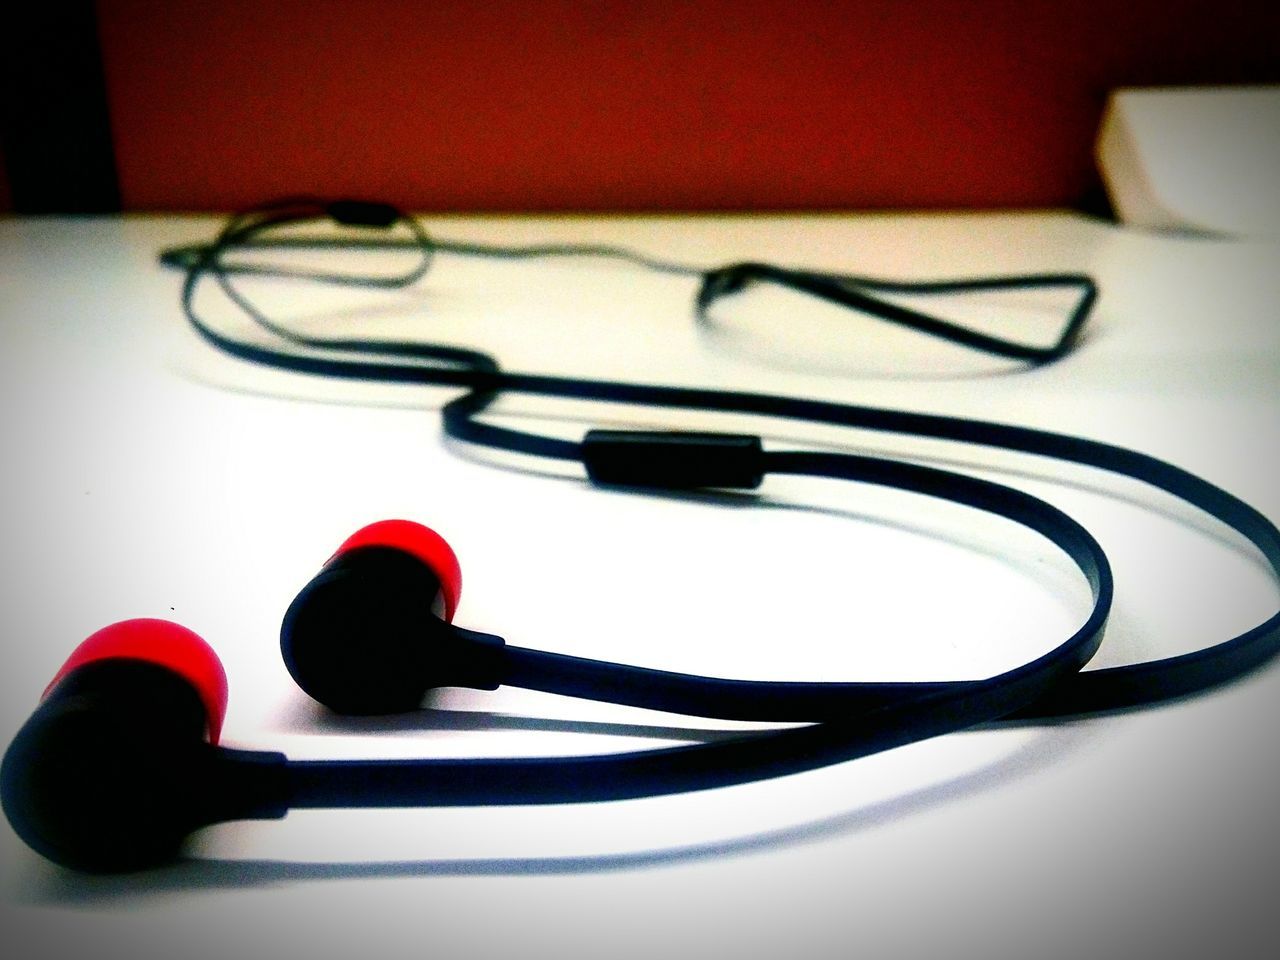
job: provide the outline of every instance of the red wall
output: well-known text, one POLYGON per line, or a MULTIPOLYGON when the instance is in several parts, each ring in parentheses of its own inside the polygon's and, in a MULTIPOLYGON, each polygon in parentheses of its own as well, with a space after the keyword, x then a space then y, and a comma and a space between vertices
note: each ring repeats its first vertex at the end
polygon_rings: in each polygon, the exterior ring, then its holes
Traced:
POLYGON ((223 209, 297 191, 378 196, 414 209, 643 209, 1046 206, 1076 203, 1097 184, 1090 151, 1106 92, 1119 85, 1280 80, 1280 5, 1274 2, 943 0, 837 2, 756 0, 444 0, 412 2, 357 0, 212 0, 199 4, 146 0, 98 0, 104 64, 122 198, 126 209, 223 209))

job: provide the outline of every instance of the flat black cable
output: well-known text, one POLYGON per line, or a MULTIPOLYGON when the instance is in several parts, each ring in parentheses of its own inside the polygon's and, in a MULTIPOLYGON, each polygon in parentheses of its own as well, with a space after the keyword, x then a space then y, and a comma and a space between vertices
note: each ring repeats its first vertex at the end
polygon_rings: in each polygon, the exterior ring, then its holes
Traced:
POLYGON ((1075 346, 1098 295, 1094 280, 1085 274, 1047 274, 940 281, 897 282, 865 277, 789 269, 761 263, 740 263, 707 273, 695 302, 698 319, 708 322, 710 307, 717 299, 742 290, 751 282, 773 282, 894 323, 937 338, 997 356, 1039 364, 1049 363, 1069 353, 1075 346), (1081 293, 1054 343, 1041 347, 989 335, 871 295, 875 292, 919 295, 1019 289, 1047 289, 1052 288, 1075 288, 1081 293))
MULTIPOLYGON (((261 264, 240 264, 235 272, 245 272, 280 278, 303 279, 330 284, 389 289, 409 287, 427 274, 434 256, 435 247, 429 235, 415 219, 400 216, 394 208, 384 204, 361 201, 339 201, 325 202, 314 198, 298 197, 232 216, 211 246, 221 253, 232 247, 242 248, 267 229, 319 221, 330 221, 353 228, 384 229, 403 224, 409 236, 403 242, 418 255, 418 263, 411 269, 399 274, 376 276, 325 271, 307 271, 281 265, 261 264)), ((230 297, 236 292, 226 281, 226 269, 219 269, 218 276, 220 284, 230 297)), ((196 250, 197 260, 214 251, 196 250)))
MULTIPOLYGON (((214 332, 194 311, 194 289, 204 272, 218 272, 221 251, 215 246, 189 267, 182 295, 182 308, 195 329, 214 345, 242 359, 296 372, 351 379, 470 387, 472 391, 447 404, 443 412, 446 432, 455 438, 507 450, 569 460, 580 460, 581 444, 483 424, 475 418, 499 393, 525 393, 584 400, 764 415, 974 444, 1072 462, 1134 479, 1164 491, 1204 511, 1245 537, 1258 549, 1275 575, 1280 579, 1280 530, 1248 504, 1189 472, 1145 454, 1109 444, 1024 427, 767 394, 580 379, 504 372, 492 358, 474 351, 411 343, 355 341, 354 352, 383 354, 380 360, 360 360, 339 356, 317 357, 243 343, 214 332), (406 356, 454 364, 446 367, 394 362, 402 347, 406 356)), ((1280 612, 1236 637, 1188 654, 1142 663, 1086 671, 1074 676, 1035 703, 1019 710, 1019 718, 1038 719, 1108 712, 1162 702, 1216 687, 1272 659, 1280 648, 1280 612)), ((342 341, 326 340, 328 349, 342 349, 342 341)), ((308 344, 308 338, 295 337, 294 342, 308 344)))
MULTIPOLYGON (((346 249, 369 250, 412 249, 426 252, 423 264, 410 279, 362 279, 345 274, 252 263, 223 264, 217 255, 219 281, 230 296, 237 296, 225 279, 229 273, 311 280, 338 284, 394 287, 405 286, 424 275, 435 250, 467 256, 513 260, 564 257, 592 257, 618 260, 672 275, 702 278, 694 300, 694 314, 701 323, 711 323, 711 305, 755 282, 772 282, 908 328, 927 335, 988 354, 1035 364, 1051 363, 1073 349, 1097 298, 1095 280, 1082 273, 1043 273, 940 280, 897 281, 857 275, 796 269, 758 262, 735 263, 709 269, 649 256, 625 247, 603 244, 534 244, 517 246, 442 240, 429 237, 415 218, 404 216, 387 204, 346 200, 328 202, 299 196, 233 215, 213 246, 247 249, 346 249), (1077 288, 1081 293, 1053 344, 1037 346, 976 331, 940 317, 877 297, 875 293, 928 295, 1054 288, 1077 288), (324 217, 344 225, 385 227, 401 222, 412 235, 406 238, 262 237, 268 227, 303 223, 324 217)), ((160 254, 161 264, 188 271, 207 261, 211 246, 196 244, 169 249, 160 254)))
MULTIPOLYGON (((604 244, 572 243, 545 243, 518 245, 486 244, 432 237, 429 242, 434 251, 478 258, 512 261, 563 258, 609 259, 643 267, 655 272, 690 278, 706 276, 707 270, 688 264, 649 256, 627 247, 604 244)), ((351 236, 317 236, 250 237, 237 246, 245 250, 390 251, 413 249, 420 245, 416 239, 393 239, 351 236)), ((198 243, 167 248, 158 255, 163 266, 186 271, 208 251, 210 244, 198 243)), ((240 274, 280 275, 270 268, 262 269, 250 262, 241 262, 228 271, 240 274)))
MULTIPOLYGON (((201 277, 212 273, 222 290, 254 322, 283 340, 311 349, 409 358, 437 363, 437 374, 450 384, 469 385, 477 371, 496 370, 496 364, 486 353, 462 348, 413 342, 307 337, 272 321, 232 285, 221 260, 223 254, 266 228, 330 217, 348 225, 378 227, 386 217, 384 205, 370 204, 371 214, 362 218, 364 204, 347 203, 334 214, 330 205, 306 198, 274 204, 266 217, 234 216, 220 232, 214 243, 200 249, 186 271, 182 294, 184 310, 197 332, 216 348, 250 362, 271 364, 266 358, 279 352, 225 336, 200 321, 194 310, 195 289, 201 277), (297 211, 283 220, 271 215, 279 207, 297 211)), ((355 276, 264 266, 260 268, 266 275, 361 286, 408 286, 424 275, 432 255, 431 240, 413 218, 401 218, 409 223, 423 260, 414 270, 395 278, 371 278, 367 284, 355 276)), ((339 358, 293 355, 289 362, 280 357, 294 372, 343 377, 362 371, 360 378, 399 382, 403 380, 402 365, 359 362, 346 366, 339 358)))

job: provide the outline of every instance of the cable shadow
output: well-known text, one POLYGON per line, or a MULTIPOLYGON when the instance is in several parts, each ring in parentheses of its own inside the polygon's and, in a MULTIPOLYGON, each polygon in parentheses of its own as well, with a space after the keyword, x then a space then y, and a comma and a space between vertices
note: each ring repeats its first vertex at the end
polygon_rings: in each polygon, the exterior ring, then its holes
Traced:
MULTIPOLYGON (((882 363, 867 362, 867 353, 859 354, 852 350, 818 353, 814 350, 799 354, 788 353, 773 339, 718 323, 699 323, 698 336, 709 350, 764 369, 811 377, 846 380, 852 379, 865 383, 919 382, 932 384, 951 383, 973 383, 1001 380, 1035 371, 1026 362, 990 357, 976 357, 963 348, 931 343, 924 355, 937 361, 936 365, 924 365, 918 359, 904 361, 901 356, 885 356, 882 363), (963 355, 958 359, 945 355, 953 351, 963 355)), ((866 335, 874 343, 876 335, 872 332, 866 335)))
POLYGON ((216 890, 264 889, 294 883, 378 878, 578 876, 653 869, 772 853, 854 836, 946 805, 992 792, 1047 769, 1080 751, 1097 736, 1086 724, 1041 731, 1036 740, 979 769, 944 782, 830 816, 722 840, 616 853, 565 856, 461 858, 371 862, 294 862, 275 860, 223 861, 188 859, 149 872, 121 875, 85 875, 33 860, 33 876, 20 886, 18 900, 29 905, 96 909, 127 906, 160 897, 216 890))
POLYGON ((358 717, 340 715, 317 705, 308 705, 306 719, 299 721, 309 733, 324 735, 357 735, 438 732, 483 732, 506 731, 563 733, 700 743, 741 739, 752 735, 755 731, 581 720, 565 720, 480 711, 444 709, 430 706, 416 712, 386 716, 358 717))

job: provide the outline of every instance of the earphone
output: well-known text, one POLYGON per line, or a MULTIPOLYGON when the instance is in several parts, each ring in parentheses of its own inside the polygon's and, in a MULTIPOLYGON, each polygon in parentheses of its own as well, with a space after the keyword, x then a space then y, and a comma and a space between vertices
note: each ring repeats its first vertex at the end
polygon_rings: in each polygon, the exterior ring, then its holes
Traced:
MULTIPOLYGON (((228 700, 226 674, 211 647, 191 630, 166 621, 143 619, 113 624, 88 637, 69 657, 0 764, 0 800, 15 831, 36 851, 62 865, 89 871, 124 871, 157 865, 175 856, 187 835, 203 826, 234 819, 278 819, 293 808, 512 805, 613 800, 696 790, 803 771, 997 718, 1031 701, 1087 662, 1100 644, 1113 592, 1106 556, 1087 531, 1047 503, 989 482, 885 460, 875 481, 933 496, 946 483, 947 498, 1024 524, 1052 541, 1075 563, 1090 585, 1094 603, 1082 626, 1046 654, 993 678, 955 683, 772 683, 714 679, 581 659, 508 646, 503 640, 452 625, 461 592, 461 569, 450 546, 432 530, 404 519, 376 522, 350 535, 290 604, 281 626, 281 651, 289 671, 309 695, 339 712, 382 713, 415 710, 431 687, 517 685, 559 694, 712 718, 823 721, 727 741, 633 753, 565 758, 387 761, 291 761, 279 753, 230 749, 217 744, 228 700)), ((871 464, 861 464, 863 480, 873 476, 871 464)))
MULTIPOLYGON (((163 839, 125 838, 100 811, 73 823, 95 822, 117 841, 77 834, 68 846, 46 822, 71 804, 39 771, 80 772, 48 760, 49 727, 55 746, 77 746, 60 719, 106 701, 124 730, 143 726, 135 708, 117 703, 130 684, 173 686, 172 680, 134 679, 115 689, 105 662, 126 657, 82 659, 64 672, 5 758, 4 806, 24 839, 53 859, 94 870, 143 866, 170 855, 184 832, 214 817, 280 816, 288 806, 429 805, 435 803, 547 803, 646 795, 756 779, 848 759, 1001 716, 1061 716, 1152 703, 1219 684, 1274 655, 1280 633, 1280 612, 1239 636, 1191 655, 1078 673, 1099 641, 1111 595, 1104 554, 1075 521, 1015 490, 954 473, 868 457, 764 450, 758 437, 592 430, 579 441, 542 436, 483 423, 485 407, 503 392, 526 392, 656 406, 703 407, 922 435, 1062 459, 1141 480, 1201 508, 1250 540, 1280 575, 1280 533, 1266 518, 1236 498, 1185 471, 1134 451, 1026 428, 767 395, 507 373, 478 351, 444 345, 308 340, 282 328, 286 349, 233 341, 204 324, 191 305, 195 285, 210 275, 234 291, 221 256, 265 227, 254 223, 185 259, 184 307, 197 330, 218 347, 246 359, 313 374, 461 386, 469 390, 444 410, 446 431, 458 440, 579 462, 595 484, 667 489, 755 487, 766 473, 805 472, 875 483, 886 482, 1001 513, 1033 527, 1065 550, 1092 582, 1095 605, 1084 628, 1046 657, 989 680, 961 684, 791 685, 737 694, 747 711, 774 710, 732 714, 694 678, 672 679, 663 709, 819 721, 811 726, 717 744, 573 761, 290 762, 277 754, 243 755, 220 748, 190 750, 191 759, 158 767, 187 771, 180 783, 164 779, 162 793, 178 797, 180 811, 167 818, 148 806, 149 822, 164 822, 163 839)), ((514 678, 493 665, 512 649, 493 638, 475 637, 444 630, 446 648, 456 640, 466 652, 445 658, 480 684, 533 680, 600 692, 662 690, 655 673, 522 651, 514 678), (558 659, 573 669, 559 677, 549 669, 558 659)), ((180 721, 184 758, 193 729, 215 728, 216 700, 185 679, 186 701, 208 719, 180 721)), ((369 540, 339 554, 322 576, 338 579, 382 551, 415 553, 369 540)), ((414 603, 449 608, 446 573, 434 572, 439 590, 424 588, 414 603)), ((286 659, 297 656, 305 607, 286 617, 286 659)), ((107 637, 154 629, 164 648, 186 644, 165 626, 119 628, 107 637)), ((92 743, 112 764, 110 739, 99 736, 92 743)), ((129 763, 154 774, 157 762, 144 756, 129 763)), ((183 694, 156 692, 155 700, 182 701, 183 694)), ((265 226, 291 221, 288 211, 265 226)), ((399 222, 387 213, 377 227, 399 222)), ((412 702, 412 691, 390 708, 412 702)))

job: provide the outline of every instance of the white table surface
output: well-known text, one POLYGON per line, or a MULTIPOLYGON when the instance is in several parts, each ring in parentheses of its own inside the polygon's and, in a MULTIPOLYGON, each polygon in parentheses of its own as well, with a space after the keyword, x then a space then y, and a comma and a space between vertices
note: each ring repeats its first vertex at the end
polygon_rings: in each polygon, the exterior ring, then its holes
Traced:
MULTIPOLYGON (((292 687, 277 652, 279 618, 294 594, 349 532, 369 520, 402 515, 434 525, 458 550, 466 579, 458 622, 523 645, 713 675, 818 679, 978 677, 1034 657, 1079 624, 1088 596, 1069 565, 1033 536, 955 508, 847 484, 769 480, 758 502, 591 491, 571 468, 502 458, 442 441, 437 412, 449 390, 331 384, 252 368, 211 351, 186 328, 178 307, 179 276, 155 265, 158 249, 211 236, 211 217, 0 219, 0 552, 0 740, 7 744, 72 646, 100 625, 131 616, 163 616, 187 624, 219 649, 232 683, 224 742, 302 757, 542 755, 660 746, 728 726, 522 692, 446 691, 423 716, 360 722, 326 716, 292 687)), ((1222 691, 1136 714, 1040 727, 970 731, 800 776, 679 797, 547 808, 293 813, 284 822, 217 826, 196 837, 185 862, 125 877, 85 877, 47 865, 1 826, 3 954, 12 957, 638 957, 924 957, 1241 956, 1273 936, 1280 883, 1280 764, 1274 746, 1280 667, 1273 665, 1222 691)), ((1137 233, 1064 212, 943 215, 426 218, 440 236, 507 242, 606 240, 697 265, 754 259, 904 278, 1050 270, 1090 270, 1103 294, 1080 351, 1045 369, 1027 370, 779 294, 746 301, 735 322, 700 328, 692 320, 694 281, 601 261, 490 262, 443 255, 414 291, 342 298, 301 283, 261 291, 278 311, 325 329, 399 331, 493 351, 511 369, 767 390, 1036 425, 1135 447, 1200 473, 1280 520, 1280 247, 1266 243, 1137 233)), ((1010 481, 1067 509, 1098 535, 1116 567, 1118 600, 1099 664, 1190 650, 1249 628, 1274 610, 1280 595, 1257 557, 1210 521, 1136 484, 1028 458, 766 421, 514 400, 500 411, 573 437, 595 421, 760 430, 770 446, 899 451, 1010 481)), ((1041 317, 1053 304, 1021 294, 950 306, 1017 325, 1041 317)))

